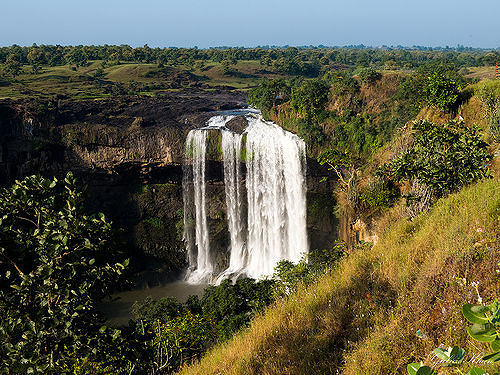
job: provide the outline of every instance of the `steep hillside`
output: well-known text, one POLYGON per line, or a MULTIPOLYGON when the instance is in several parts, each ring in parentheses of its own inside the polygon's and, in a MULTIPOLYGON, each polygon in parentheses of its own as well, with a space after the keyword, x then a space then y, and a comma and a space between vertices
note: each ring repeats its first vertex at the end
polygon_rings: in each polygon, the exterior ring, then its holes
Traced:
POLYGON ((489 352, 487 348, 469 339, 465 330, 467 325, 460 312, 463 303, 478 303, 478 293, 486 304, 497 298, 500 285, 500 184, 498 179, 488 179, 469 187, 440 201, 428 212, 412 220, 400 219, 399 208, 394 208, 386 216, 387 226, 378 243, 370 249, 354 252, 311 287, 301 289, 287 299, 279 301, 253 322, 250 328, 226 344, 217 347, 198 363, 183 370, 183 374, 319 374, 333 373, 354 374, 405 374, 407 363, 430 359, 429 353, 441 344, 462 346, 471 355, 489 352))

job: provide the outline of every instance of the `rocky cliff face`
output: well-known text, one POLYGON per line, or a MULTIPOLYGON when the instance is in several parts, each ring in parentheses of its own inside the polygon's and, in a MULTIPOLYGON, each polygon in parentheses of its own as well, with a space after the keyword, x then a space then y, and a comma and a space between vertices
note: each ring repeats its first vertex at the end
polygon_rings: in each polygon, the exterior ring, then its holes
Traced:
MULTIPOLYGON (((39 173, 43 175, 61 177, 71 170, 88 189, 87 209, 90 212, 102 211, 124 230, 125 247, 135 259, 136 269, 160 268, 153 278, 175 275, 184 268, 186 258, 182 241, 182 167, 184 144, 188 130, 202 126, 214 111, 243 107, 246 95, 236 92, 183 92, 167 94, 160 98, 122 98, 93 101, 74 102, 62 99, 45 102, 22 102, 0 101, 0 184, 5 185, 30 174, 39 173)), ((320 183, 320 178, 329 174, 311 159, 308 163, 308 225, 311 248, 327 248, 337 235, 337 224, 333 214, 332 182, 320 183)), ((208 166, 207 188, 209 224, 214 245, 224 254, 229 244, 225 214, 225 199, 221 164, 215 156, 208 166)), ((236 119, 233 126, 240 128, 245 125, 236 119)))

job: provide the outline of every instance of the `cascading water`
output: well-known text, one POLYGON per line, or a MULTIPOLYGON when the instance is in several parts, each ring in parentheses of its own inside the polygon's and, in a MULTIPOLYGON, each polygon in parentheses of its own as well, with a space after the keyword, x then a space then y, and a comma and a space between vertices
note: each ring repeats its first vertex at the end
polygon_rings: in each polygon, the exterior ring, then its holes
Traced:
POLYGON ((295 262, 299 261, 308 248, 306 228, 306 194, 304 177, 305 171, 305 144, 301 139, 289 132, 285 131, 275 124, 263 121, 261 117, 255 118, 250 116, 246 139, 247 155, 247 172, 246 183, 248 199, 248 261, 246 265, 245 272, 249 277, 260 278, 267 275, 271 275, 275 266, 280 260, 285 259, 295 262))
POLYGON ((228 228, 230 236, 230 254, 229 267, 217 277, 218 281, 228 277, 237 276, 242 273, 245 267, 247 259, 245 240, 245 227, 242 215, 242 207, 243 201, 241 187, 241 175, 240 160, 242 139, 242 135, 231 132, 227 130, 222 130, 222 150, 224 165, 224 179, 227 210, 228 228))
POLYGON ((189 132, 186 142, 186 156, 191 160, 192 168, 191 173, 185 173, 183 182, 184 196, 184 238, 187 245, 187 249, 189 265, 188 274, 188 280, 195 282, 201 282, 212 276, 213 268, 209 248, 209 239, 206 212, 206 198, 205 179, 206 151, 207 135, 205 130, 200 129, 189 132), (193 221, 195 237, 192 235, 193 221), (192 175, 192 181, 187 180, 192 175), (193 199, 191 197, 191 191, 193 199))
POLYGON ((298 262, 308 250, 306 226, 305 145, 301 139, 273 123, 264 121, 260 115, 246 114, 246 118, 249 125, 242 136, 232 132, 224 126, 233 116, 215 116, 210 119, 205 128, 194 130, 189 133, 186 143, 187 162, 193 166, 186 166, 184 176, 184 203, 185 207, 184 228, 184 236, 188 252, 189 269, 187 275, 188 282, 213 282, 217 283, 226 278, 235 278, 241 275, 256 278, 261 278, 271 275, 276 264, 282 259, 298 262), (224 178, 227 212, 228 228, 230 236, 230 255, 228 268, 218 275, 214 275, 214 266, 211 260, 206 214, 205 191, 205 162, 207 129, 219 129, 222 133, 222 153, 224 165, 224 178), (244 137, 246 137, 246 201, 244 197, 240 159, 244 137), (244 204, 246 204, 248 215, 244 217, 244 204))

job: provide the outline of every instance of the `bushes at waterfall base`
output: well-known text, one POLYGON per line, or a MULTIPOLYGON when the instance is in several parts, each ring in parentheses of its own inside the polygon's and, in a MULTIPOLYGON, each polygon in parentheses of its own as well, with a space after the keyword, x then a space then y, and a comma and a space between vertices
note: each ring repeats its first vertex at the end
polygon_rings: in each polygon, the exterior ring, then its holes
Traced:
MULTIPOLYGON (((469 353, 479 355, 491 352, 489 346, 470 341, 460 308, 466 303, 478 304, 478 293, 486 304, 499 297, 500 283, 500 180, 489 178, 440 200, 429 212, 410 220, 399 220, 398 208, 393 208, 387 215, 384 230, 378 243, 370 249, 354 252, 308 288, 300 288, 287 299, 278 302, 254 320, 247 331, 212 351, 197 365, 184 369, 183 374, 284 374, 320 374, 331 373, 379 375, 404 374, 408 363, 426 361, 436 347, 459 345, 469 353)), ((493 374, 499 365, 481 366, 493 374)))
POLYGON ((345 253, 345 245, 340 241, 332 249, 310 252, 308 262, 304 261, 294 264, 288 261, 279 262, 272 279, 257 281, 247 278, 239 279, 234 283, 227 279, 219 285, 207 287, 201 299, 191 295, 183 305, 172 298, 163 298, 156 301, 150 298, 138 303, 134 304, 133 311, 135 318, 134 324, 142 335, 150 334, 150 339, 145 342, 148 360, 142 365, 151 370, 171 372, 199 357, 214 344, 224 342, 230 339, 268 306, 277 299, 283 298, 292 293, 301 285, 308 285, 318 278, 328 266, 335 264, 345 253))

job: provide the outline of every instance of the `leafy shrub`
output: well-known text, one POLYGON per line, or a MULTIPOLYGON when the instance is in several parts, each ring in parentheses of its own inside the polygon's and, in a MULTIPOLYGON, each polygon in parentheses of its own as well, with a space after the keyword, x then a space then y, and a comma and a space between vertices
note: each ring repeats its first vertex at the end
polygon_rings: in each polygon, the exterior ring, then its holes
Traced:
POLYGON ((249 322, 250 318, 264 307, 270 304, 273 300, 272 290, 271 288, 274 282, 271 280, 264 280, 257 282, 253 279, 246 278, 238 280, 234 283, 229 280, 224 280, 219 286, 210 286, 205 289, 201 302, 203 315, 208 317, 214 321, 216 325, 216 329, 219 340, 227 340, 238 330, 249 322))
POLYGON ((97 361, 102 354, 108 363, 118 357, 123 348, 121 331, 102 326, 104 319, 96 309, 96 303, 112 291, 128 262, 116 263, 116 245, 111 224, 103 215, 85 216, 81 210, 82 196, 71 173, 63 181, 49 180, 39 176, 32 176, 16 182, 11 188, 0 190, 0 333, 0 356, 2 360, 1 372, 14 373, 60 373, 65 368, 72 366, 76 358, 87 358, 97 361))
POLYGON ((392 189, 388 187, 386 183, 382 180, 377 180, 369 183, 367 187, 360 193, 360 200, 367 206, 371 208, 384 209, 391 207, 394 203, 398 196, 398 194, 392 189))
POLYGON ((314 112, 322 109, 328 100, 329 90, 329 86, 325 81, 317 79, 305 81, 301 84, 292 88, 290 103, 292 108, 299 113, 311 117, 314 112))
POLYGON ((248 101, 251 105, 264 111, 268 111, 273 107, 281 103, 289 100, 290 90, 290 86, 288 82, 281 79, 275 80, 264 80, 260 82, 258 86, 249 90, 248 95, 248 101))
POLYGON ((466 184, 476 181, 488 175, 486 164, 491 158, 487 150, 487 145, 482 139, 478 127, 466 127, 463 122, 452 121, 444 125, 436 125, 426 120, 413 123, 414 143, 410 149, 404 152, 391 162, 383 166, 379 173, 395 181, 407 180, 412 181, 416 179, 430 188, 434 196, 438 198, 450 192, 456 191, 466 184))
POLYGON ((488 118, 488 124, 489 130, 491 134, 494 138, 496 142, 500 142, 500 110, 498 110, 488 118))
POLYGON ((171 372, 177 370, 182 364, 187 363, 199 357, 215 339, 213 328, 213 323, 205 317, 198 314, 192 314, 189 310, 186 313, 164 322, 157 320, 142 323, 140 327, 143 335, 152 337, 146 344, 150 357, 149 362, 149 367, 152 373, 162 373, 171 372))
POLYGON ((372 68, 361 68, 358 73, 358 77, 360 81, 366 84, 372 84, 374 83, 381 78, 381 74, 374 69, 372 68))
POLYGON ((487 122, 490 132, 496 141, 500 143, 500 81, 497 80, 493 81, 485 81, 480 83, 477 92, 478 96, 485 107, 486 110, 487 122))
POLYGON ((326 269, 335 265, 346 253, 347 248, 345 242, 340 240, 335 242, 331 249, 314 250, 309 253, 306 258, 295 264, 287 260, 280 261, 275 268, 273 278, 275 280, 274 291, 275 295, 281 297, 289 295, 296 290, 299 284, 308 285, 315 281, 321 273, 323 273, 326 269))
POLYGON ((296 123, 297 129, 297 135, 305 141, 308 146, 315 145, 320 145, 324 143, 325 139, 325 135, 321 127, 317 124, 310 120, 302 119, 298 119, 296 123))
POLYGON ((359 85, 358 81, 351 77, 351 73, 347 71, 338 72, 337 70, 333 72, 328 72, 323 76, 323 80, 327 82, 331 85, 331 91, 333 95, 340 96, 349 95, 347 94, 353 95, 359 92, 359 85))
POLYGON ((444 75, 437 72, 434 72, 428 79, 425 89, 428 104, 436 106, 445 112, 449 112, 456 107, 459 97, 461 86, 454 80, 449 78, 444 75))
POLYGON ((162 298, 156 301, 149 296, 144 301, 140 302, 135 302, 132 307, 132 313, 137 320, 143 320, 152 321, 159 320, 165 322, 178 316, 184 310, 182 304, 176 301, 175 299, 167 297, 162 298))

